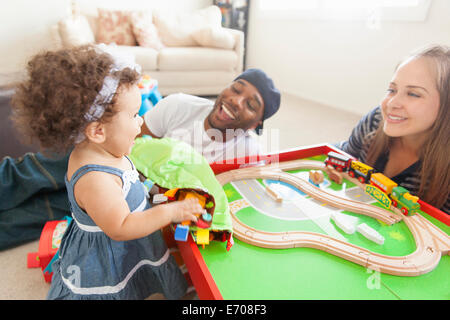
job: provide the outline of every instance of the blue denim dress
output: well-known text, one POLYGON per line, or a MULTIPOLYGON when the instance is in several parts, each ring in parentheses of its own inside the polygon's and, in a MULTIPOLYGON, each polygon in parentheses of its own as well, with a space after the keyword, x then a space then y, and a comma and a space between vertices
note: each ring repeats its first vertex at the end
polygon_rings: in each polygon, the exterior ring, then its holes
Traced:
POLYGON ((131 213, 144 210, 150 207, 146 192, 143 185, 139 180, 138 173, 130 160, 133 169, 124 171, 112 167, 97 165, 89 165, 79 168, 74 174, 70 183, 65 176, 65 181, 72 212, 73 220, 63 237, 59 251, 59 258, 52 264, 53 274, 51 286, 47 299, 143 299, 154 293, 163 293, 167 299, 178 299, 186 293, 187 283, 174 258, 170 253, 164 241, 160 230, 140 239, 128 241, 115 241, 108 237, 78 205, 74 198, 73 190, 76 183, 84 174, 93 171, 102 171, 121 177, 123 184, 123 193, 130 209, 131 213))

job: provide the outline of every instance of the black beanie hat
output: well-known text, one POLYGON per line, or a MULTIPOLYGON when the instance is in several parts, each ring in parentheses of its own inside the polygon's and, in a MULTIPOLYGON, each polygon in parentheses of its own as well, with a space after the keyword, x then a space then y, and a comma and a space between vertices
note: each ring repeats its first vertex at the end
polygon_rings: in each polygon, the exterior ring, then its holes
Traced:
MULTIPOLYGON (((274 85, 272 79, 267 76, 266 73, 259 69, 249 69, 245 71, 234 80, 242 79, 247 81, 256 87, 264 101, 264 112, 262 121, 263 121, 269 118, 278 111, 280 104, 280 93, 278 89, 274 85)), ((261 134, 263 127, 263 123, 256 128, 257 134, 261 134)))

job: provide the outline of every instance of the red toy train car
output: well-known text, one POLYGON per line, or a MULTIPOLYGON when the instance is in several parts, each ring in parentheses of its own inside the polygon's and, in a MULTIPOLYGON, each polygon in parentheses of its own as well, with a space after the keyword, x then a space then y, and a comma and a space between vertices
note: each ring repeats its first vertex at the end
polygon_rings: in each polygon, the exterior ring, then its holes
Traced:
MULTIPOLYGON (((325 161, 325 165, 331 166, 338 171, 348 173, 348 175, 359 180, 360 182, 374 187, 378 190, 375 197, 375 192, 368 193, 380 202, 387 208, 390 208, 391 202, 394 207, 398 207, 404 215, 412 214, 420 210, 420 206, 418 202, 418 197, 411 195, 408 190, 403 187, 399 186, 393 181, 381 173, 377 173, 375 169, 359 161, 354 160, 350 157, 331 151, 325 161)), ((371 188, 366 187, 366 192, 371 188)))

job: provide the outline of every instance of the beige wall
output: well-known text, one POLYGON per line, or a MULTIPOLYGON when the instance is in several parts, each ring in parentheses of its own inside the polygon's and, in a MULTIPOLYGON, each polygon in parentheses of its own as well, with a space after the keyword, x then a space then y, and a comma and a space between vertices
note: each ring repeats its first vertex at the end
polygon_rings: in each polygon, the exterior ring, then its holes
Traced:
POLYGON ((382 21, 379 30, 366 28, 365 21, 324 21, 309 19, 276 18, 264 17, 258 11, 258 0, 253 0, 251 4, 247 45, 247 67, 260 67, 267 71, 274 79, 282 91, 331 106, 360 114, 364 114, 379 103, 384 94, 395 67, 399 60, 412 49, 430 43, 438 43, 450 45, 450 0, 432 0, 427 19, 422 22, 402 22, 382 21))
MULTIPOLYGON (((367 29, 364 21, 328 21, 299 18, 271 18, 258 13, 258 0, 252 0, 251 5, 247 46, 247 67, 260 67, 267 71, 274 79, 282 91, 314 101, 360 114, 363 114, 379 103, 385 92, 387 84, 398 61, 412 49, 428 43, 441 43, 450 45, 450 0, 433 0, 426 20, 422 22, 402 22, 382 21, 380 29, 367 29)), ((70 0, 14 0, 1 3, 0 18, 2 25, 0 32, 0 85, 5 75, 22 71, 29 56, 40 50, 51 47, 50 26, 68 14, 70 9, 70 0)), ((140 8, 144 5, 149 8, 162 7, 183 11, 205 7, 212 4, 212 0, 82 0, 78 0, 82 9, 87 9, 90 2, 99 7, 116 8, 140 8)))
POLYGON ((1 23, 0 34, 0 74, 20 71, 28 57, 40 49, 51 46, 51 39, 49 31, 51 25, 56 23, 59 19, 67 14, 69 0, 61 0, 57 1, 45 0, 36 1, 24 0, 16 0, 14 1, 3 1, 0 5, 0 19, 1 23))
MULTIPOLYGON (((0 85, 14 74, 22 72, 29 57, 39 51, 53 46, 50 34, 50 26, 70 14, 71 0, 15 0, 13 1, 2 1, 0 5, 0 19, 1 23, 0 34, 0 85)), ((212 4, 212 0, 191 0, 187 1, 183 0, 78 0, 81 9, 95 11, 94 6, 98 7, 120 9, 126 8, 130 9, 145 8, 169 8, 172 10, 186 11, 205 7, 212 4)))

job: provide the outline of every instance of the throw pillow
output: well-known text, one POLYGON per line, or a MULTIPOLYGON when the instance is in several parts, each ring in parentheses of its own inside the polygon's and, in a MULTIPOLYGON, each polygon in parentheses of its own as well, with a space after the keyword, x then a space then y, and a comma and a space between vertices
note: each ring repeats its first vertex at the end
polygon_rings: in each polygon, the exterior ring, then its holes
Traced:
POLYGON ((87 20, 84 16, 80 15, 76 15, 60 21, 58 22, 61 39, 63 46, 76 46, 95 42, 95 38, 93 33, 87 20))
POLYGON ((195 46, 197 45, 196 41, 192 38, 192 33, 200 29, 210 26, 221 27, 221 14, 220 9, 216 6, 211 6, 191 13, 179 13, 167 11, 156 11, 154 15, 154 22, 158 30, 161 41, 167 46, 195 46))
POLYGON ((114 11, 98 8, 98 19, 97 42, 109 44, 110 43, 115 43, 119 45, 136 46, 136 41, 134 35, 132 31, 132 27, 130 21, 130 12, 124 11, 114 11))
POLYGON ((151 12, 132 12, 130 16, 131 20, 132 30, 139 46, 144 47, 152 48, 158 51, 165 47, 161 41, 158 34, 156 27, 152 22, 152 16, 151 12))
POLYGON ((235 44, 235 40, 231 34, 224 29, 220 27, 221 28, 213 27, 205 27, 207 28, 200 29, 196 31, 192 34, 193 39, 201 46, 208 47, 220 48, 229 50, 233 49, 235 44))

